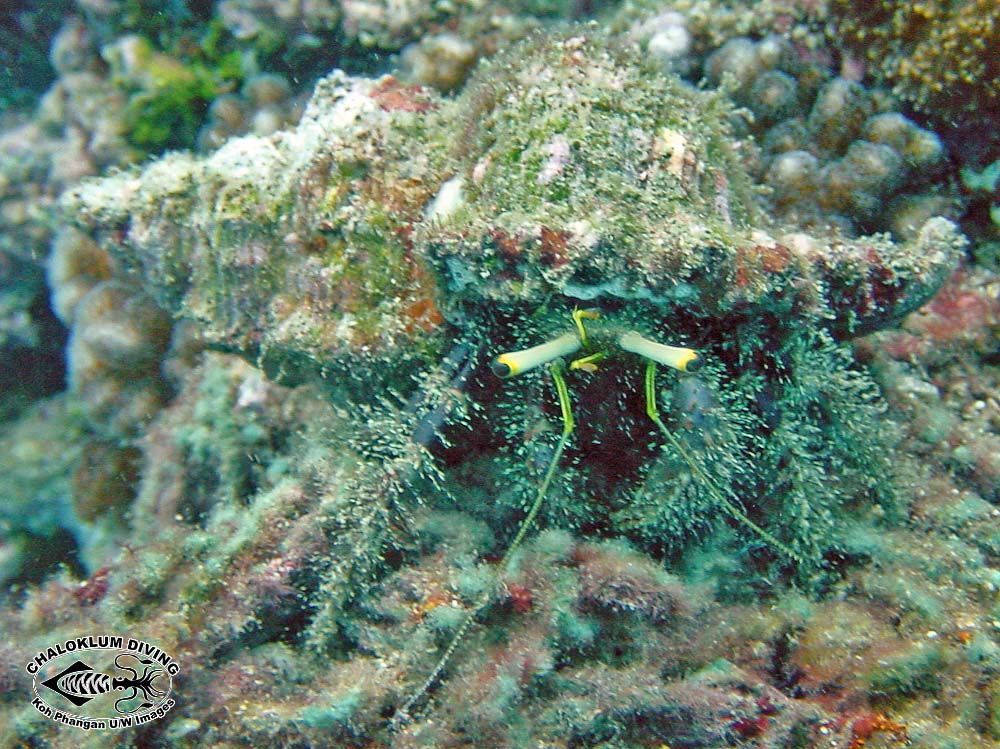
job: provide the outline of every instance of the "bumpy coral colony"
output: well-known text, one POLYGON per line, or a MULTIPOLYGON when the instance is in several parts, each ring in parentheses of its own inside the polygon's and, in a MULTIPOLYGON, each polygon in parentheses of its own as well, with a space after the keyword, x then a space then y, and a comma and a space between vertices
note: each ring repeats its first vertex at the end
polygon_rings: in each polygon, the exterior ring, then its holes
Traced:
MULTIPOLYGON (((335 73, 320 81, 298 126, 274 134, 231 139, 208 157, 180 153, 73 188, 64 200, 67 213, 164 311, 196 322, 203 345, 243 357, 268 375, 215 353, 208 355, 152 430, 134 524, 149 548, 134 571, 118 571, 84 598, 103 624, 153 626, 166 649, 214 663, 219 674, 191 676, 208 703, 153 729, 161 741, 230 742, 248 734, 290 746, 303 734, 315 745, 457 746, 465 732, 486 745, 524 746, 560 736, 570 746, 727 746, 758 739, 766 746, 810 746, 824 734, 859 747, 874 732, 905 736, 903 726, 873 712, 859 729, 814 701, 800 701, 725 661, 701 661, 742 627, 758 626, 791 648, 793 609, 730 626, 706 601, 713 595, 739 606, 778 588, 820 597, 861 557, 852 533, 890 522, 899 510, 893 431, 876 384, 854 360, 849 339, 895 323, 929 299, 957 264, 965 239, 947 218, 929 218, 898 242, 885 235, 855 236, 844 226, 794 225, 795 212, 768 219, 768 193, 749 175, 754 147, 726 94, 698 89, 590 26, 557 38, 534 38, 484 65, 457 98, 450 100, 387 76, 374 81, 335 73), (216 482, 197 489, 171 467, 182 463, 216 482), (718 641, 699 640, 698 611, 714 617, 718 641), (279 696, 262 691, 253 669, 279 680, 279 696), (337 684, 319 687, 325 668, 335 669, 337 684), (160 533, 178 540, 178 549, 156 544, 160 533)), ((167 344, 164 321, 109 281, 110 320, 139 309, 142 319, 120 320, 116 331, 155 327, 156 352, 102 351, 85 327, 88 308, 77 307, 75 378, 122 398, 121 359, 140 355, 144 378, 167 344)), ((791 681, 789 659, 773 656, 774 682, 791 681)))

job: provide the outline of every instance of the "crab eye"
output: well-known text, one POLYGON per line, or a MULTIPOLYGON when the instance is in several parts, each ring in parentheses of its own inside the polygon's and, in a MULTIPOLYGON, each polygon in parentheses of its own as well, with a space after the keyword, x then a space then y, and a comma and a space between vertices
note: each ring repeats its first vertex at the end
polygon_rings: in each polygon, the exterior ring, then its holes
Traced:
POLYGON ((510 358, 506 354, 497 357, 491 364, 491 369, 496 376, 502 378, 507 378, 512 376, 516 373, 510 362, 504 360, 510 358))

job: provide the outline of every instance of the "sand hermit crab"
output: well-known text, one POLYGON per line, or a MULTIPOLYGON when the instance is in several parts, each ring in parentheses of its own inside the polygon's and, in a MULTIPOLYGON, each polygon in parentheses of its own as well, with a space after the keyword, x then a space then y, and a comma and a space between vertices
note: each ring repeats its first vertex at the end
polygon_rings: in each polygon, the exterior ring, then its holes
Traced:
POLYGON ((270 375, 292 384, 320 377, 354 417, 355 434, 370 434, 355 481, 337 488, 340 499, 324 530, 329 543, 305 638, 322 652, 340 635, 343 611, 373 588, 393 526, 423 474, 460 496, 488 490, 489 502, 456 505, 496 530, 501 559, 488 590, 471 609, 426 679, 396 711, 400 723, 438 677, 532 525, 562 527, 582 536, 625 538, 657 559, 676 562, 699 541, 719 536, 738 565, 735 580, 794 578, 817 585, 836 570, 844 520, 861 507, 892 503, 891 460, 875 422, 882 410, 877 386, 852 358, 848 338, 890 323, 926 301, 951 269, 964 243, 953 223, 933 218, 905 245, 884 236, 854 237, 769 225, 761 196, 742 165, 753 145, 733 137, 728 124, 733 110, 722 94, 706 92, 649 65, 595 30, 556 39, 536 39, 482 68, 461 95, 449 101, 386 77, 373 82, 336 73, 321 81, 298 128, 265 138, 238 138, 205 159, 173 154, 139 172, 119 174, 75 189, 66 202, 81 226, 93 231, 158 301, 176 315, 197 319, 208 344, 243 354, 270 375), (663 392, 654 378, 661 363, 683 374, 663 392), (492 373, 477 352, 498 353, 492 373))

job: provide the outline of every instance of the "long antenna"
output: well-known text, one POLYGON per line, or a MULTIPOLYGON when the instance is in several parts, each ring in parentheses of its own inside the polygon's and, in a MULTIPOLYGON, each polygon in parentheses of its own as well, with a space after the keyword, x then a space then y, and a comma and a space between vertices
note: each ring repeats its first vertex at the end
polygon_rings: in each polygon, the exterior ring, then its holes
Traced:
POLYGON ((665 425, 660 417, 656 401, 655 380, 656 362, 651 359, 647 361, 645 388, 647 415, 655 423, 674 449, 679 453, 718 504, 739 522, 748 527, 767 543, 800 565, 805 566, 806 562, 802 556, 780 541, 775 536, 752 521, 738 505, 726 497, 691 454, 665 425))
POLYGON ((469 613, 465 617, 432 671, 422 684, 395 713, 389 724, 389 729, 392 733, 410 721, 410 712, 435 684, 448 664, 455 651, 480 614, 492 601, 501 579, 510 567, 513 556, 523 542, 541 508, 557 469, 558 465, 575 425, 567 387, 563 374, 564 366, 560 358, 550 364, 549 368, 555 384, 560 406, 563 425, 561 437, 531 506, 512 541, 498 564, 492 582, 482 594, 469 613))

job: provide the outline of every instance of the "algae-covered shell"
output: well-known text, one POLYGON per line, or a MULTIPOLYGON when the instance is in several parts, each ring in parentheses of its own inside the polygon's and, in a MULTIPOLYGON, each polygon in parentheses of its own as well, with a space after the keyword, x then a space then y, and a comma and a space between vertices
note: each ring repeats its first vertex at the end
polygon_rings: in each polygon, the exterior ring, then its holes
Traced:
POLYGON ((172 314, 201 320, 208 343, 238 351, 289 379, 368 353, 384 362, 402 352, 432 351, 448 310, 488 310, 514 303, 533 309, 560 295, 571 302, 607 298, 642 300, 718 319, 735 310, 767 309, 784 314, 837 317, 836 324, 846 332, 883 324, 924 301, 950 269, 963 242, 955 226, 941 219, 904 246, 883 237, 810 236, 770 223, 743 164, 750 143, 736 139, 727 125, 734 112, 722 94, 700 91, 587 27, 566 38, 534 38, 482 68, 462 95, 451 101, 387 77, 372 82, 336 72, 320 82, 299 125, 271 136, 236 138, 206 158, 174 153, 138 169, 85 183, 69 192, 65 203, 77 222, 90 229, 172 314))
POLYGON ((439 103, 415 88, 404 88, 393 79, 352 79, 337 71, 319 83, 299 126, 267 137, 250 136, 232 140, 207 158, 176 152, 146 166, 80 185, 64 199, 76 221, 96 232, 102 243, 174 315, 200 320, 208 343, 245 354, 293 380, 332 361, 366 352, 385 353, 412 339, 419 341, 441 324, 435 279, 424 261, 412 252, 408 229, 440 181, 426 179, 435 167, 419 150, 424 124, 439 103))
POLYGON ((802 315, 837 315, 836 327, 850 332, 886 323, 925 301, 953 266, 964 240, 955 226, 940 218, 907 244, 896 244, 887 236, 852 238, 836 234, 812 235, 769 221, 764 200, 743 167, 753 144, 736 138, 728 125, 736 115, 724 94, 700 90, 596 35, 582 33, 557 41, 537 40, 484 66, 458 102, 454 116, 454 173, 445 181, 414 236, 423 253, 434 259, 446 281, 449 297, 475 305, 516 303, 538 307, 555 294, 574 300, 626 299, 651 301, 661 307, 682 306, 702 316, 721 317, 736 309, 761 308, 802 315))
POLYGON ((633 57, 580 34, 556 43, 535 41, 518 55, 492 62, 480 71, 455 112, 456 174, 442 189, 454 191, 456 180, 461 184, 461 201, 449 201, 447 211, 436 206, 417 235, 419 243, 442 265, 454 293, 503 301, 538 302, 551 291, 589 299, 604 293, 623 296, 673 295, 705 265, 706 248, 730 246, 753 220, 754 204, 749 180, 741 165, 726 124, 731 108, 722 95, 698 91, 675 76, 652 70, 633 57))

